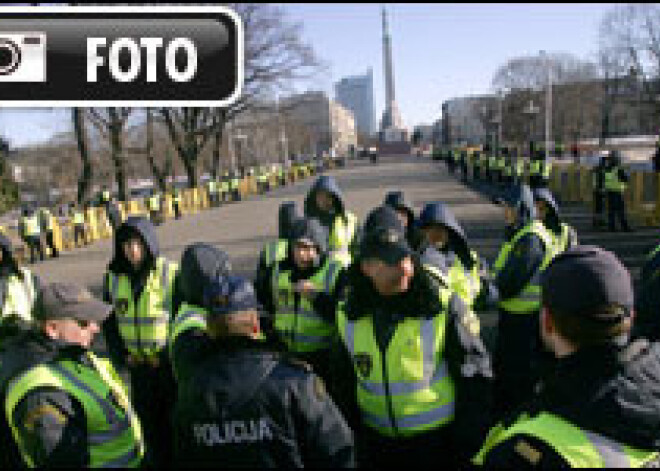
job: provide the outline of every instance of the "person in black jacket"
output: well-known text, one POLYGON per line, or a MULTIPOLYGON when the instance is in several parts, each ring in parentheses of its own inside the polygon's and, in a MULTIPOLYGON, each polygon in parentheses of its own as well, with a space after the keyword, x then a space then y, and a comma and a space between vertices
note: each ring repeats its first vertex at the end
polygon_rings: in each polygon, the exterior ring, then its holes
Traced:
POLYGON ((206 326, 188 329, 178 341, 189 342, 189 348, 180 351, 179 361, 188 365, 189 374, 181 379, 175 412, 176 464, 183 467, 248 467, 253 468, 276 467, 280 468, 309 467, 353 467, 355 463, 352 433, 326 391, 322 382, 306 364, 280 353, 261 336, 256 297, 251 282, 226 274, 203 286, 206 326))
POLYGON ((554 364, 543 376, 538 390, 531 400, 508 416, 491 432, 475 462, 491 469, 566 469, 570 467, 646 467, 657 468, 660 448, 660 344, 642 338, 631 341, 629 333, 634 319, 632 285, 629 274, 620 261, 611 253, 594 246, 576 246, 555 258, 543 276, 543 310, 541 318, 541 333, 545 347, 553 353, 554 364))
POLYGON ((492 374, 489 355, 474 327, 474 317, 459 297, 440 285, 436 278, 423 268, 417 256, 405 242, 404 229, 394 211, 388 207, 378 207, 368 216, 358 258, 349 268, 335 292, 338 331, 342 341, 335 346, 330 391, 358 436, 359 464, 376 468, 406 466, 417 464, 450 466, 465 459, 476 451, 489 424, 492 374), (372 422, 363 399, 366 390, 382 398, 376 402, 378 417, 389 416, 380 426, 372 422), (438 322, 444 325, 442 341, 437 344, 427 343, 432 336, 429 330, 438 322), (425 351, 424 370, 429 377, 420 381, 417 371, 420 350, 425 351), (453 384, 452 394, 438 393, 443 386, 438 382, 449 381, 453 384), (424 429, 408 432, 407 427, 418 427, 420 421, 426 424, 424 429), (392 376, 407 377, 410 384, 394 379, 388 380, 392 376), (387 372, 383 373, 375 364, 386 365, 387 372), (395 408, 384 406, 395 402, 400 405, 395 408), (429 345, 438 349, 430 355, 429 345), (353 334, 355 342, 349 341, 353 334))

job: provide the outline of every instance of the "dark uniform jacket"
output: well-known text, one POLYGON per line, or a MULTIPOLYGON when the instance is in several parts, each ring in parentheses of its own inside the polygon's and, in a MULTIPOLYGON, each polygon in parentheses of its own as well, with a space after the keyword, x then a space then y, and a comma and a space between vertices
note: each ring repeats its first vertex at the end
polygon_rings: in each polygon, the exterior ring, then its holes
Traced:
MULTIPOLYGON (((14 411, 14 421, 31 455, 38 467, 62 467, 77 468, 86 467, 89 463, 89 457, 87 439, 87 424, 82 406, 75 398, 64 391, 52 388, 39 388, 27 394, 14 411)), ((12 469, 25 466, 15 444, 4 410, 8 382, 20 374, 37 365, 61 359, 68 359, 87 365, 89 361, 84 348, 51 339, 35 331, 29 331, 12 338, 0 346, 0 393, 2 409, 0 419, 0 469, 12 469)))
POLYGON ((233 337, 215 341, 198 329, 182 333, 176 344, 182 373, 179 379, 179 394, 175 411, 175 436, 177 465, 189 467, 220 467, 227 468, 244 467, 257 468, 272 467, 287 468, 307 466, 314 467, 354 467, 353 435, 319 379, 311 371, 307 365, 276 351, 265 342, 242 337, 233 337))
MULTIPOLYGON (((478 448, 489 425, 489 413, 491 402, 492 373, 489 355, 480 338, 472 334, 468 328, 467 310, 458 295, 453 295, 450 302, 443 355, 447 362, 449 373, 455 384, 455 419, 451 426, 442 428, 437 432, 438 444, 442 443, 447 433, 452 433, 454 442, 459 444, 455 454, 464 456, 478 448)), ((392 297, 383 297, 378 294, 369 279, 362 273, 356 264, 352 265, 339 281, 336 291, 336 301, 346 294, 346 315, 350 320, 365 315, 373 316, 375 335, 382 351, 386 349, 394 334, 398 322, 408 316, 417 317, 436 316, 441 310, 438 281, 415 260, 415 274, 407 293, 392 297)), ((337 344, 333 354, 332 371, 335 375, 329 383, 330 392, 343 410, 354 430, 360 428, 360 415, 356 400, 357 382, 352 361, 343 344, 337 344)), ((364 428, 360 433, 370 433, 369 429, 364 428)))
MULTIPOLYGON (((660 345, 641 339, 621 348, 613 344, 582 349, 571 355, 557 361, 541 383, 540 391, 531 402, 506 418, 505 425, 513 423, 522 412, 532 415, 541 412, 546 412, 556 415, 581 428, 607 437, 620 443, 643 450, 660 450, 660 345)), ((484 463, 486 467, 500 469, 565 469, 569 467, 562 457, 546 443, 533 437, 520 435, 503 442, 490 451, 484 463)))

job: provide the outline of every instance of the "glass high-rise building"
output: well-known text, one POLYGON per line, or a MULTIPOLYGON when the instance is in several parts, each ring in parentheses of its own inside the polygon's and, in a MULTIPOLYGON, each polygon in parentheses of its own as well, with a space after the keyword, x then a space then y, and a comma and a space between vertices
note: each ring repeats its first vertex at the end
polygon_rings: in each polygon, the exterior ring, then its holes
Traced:
POLYGON ((346 77, 335 83, 335 93, 336 101, 346 108, 353 112, 358 133, 369 136, 373 136, 376 132, 376 123, 373 88, 373 72, 370 67, 365 75, 346 77))

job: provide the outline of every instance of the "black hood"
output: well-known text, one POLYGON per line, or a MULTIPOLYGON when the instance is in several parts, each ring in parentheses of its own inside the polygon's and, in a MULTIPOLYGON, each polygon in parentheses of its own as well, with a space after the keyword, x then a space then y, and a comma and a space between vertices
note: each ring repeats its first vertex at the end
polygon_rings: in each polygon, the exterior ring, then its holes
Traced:
POLYGON ((402 210, 406 212, 408 216, 408 227, 411 227, 415 222, 415 216, 414 211, 412 207, 405 199, 404 195, 402 191, 392 191, 387 193, 384 201, 384 205, 389 206, 397 210, 402 210))
POLYGON ((553 226, 559 226, 561 220, 560 215, 559 206, 553 196, 549 189, 545 188, 538 188, 533 191, 533 193, 535 200, 545 202, 550 211, 546 218, 545 223, 549 223, 553 226))
POLYGON ((545 383, 539 398, 538 408, 558 414, 580 427, 603 435, 633 447, 648 450, 660 450, 660 343, 649 344, 645 339, 640 339, 622 349, 613 344, 583 349, 556 363, 553 373, 545 383))
POLYGON ((449 243, 445 250, 451 250, 459 257, 462 263, 470 268, 472 265, 469 244, 464 230, 449 207, 441 202, 428 203, 423 209, 420 215, 419 222, 420 227, 436 224, 446 227, 449 232, 449 243))
POLYGON ((0 233, 0 248, 2 251, 2 261, 0 264, 0 276, 8 276, 12 274, 16 275, 22 278, 22 275, 19 269, 18 263, 14 256, 11 241, 6 235, 0 233))
POLYGON ((278 217, 278 234, 280 238, 285 239, 289 238, 289 231, 292 224, 295 219, 299 217, 296 209, 296 205, 294 201, 286 201, 281 204, 279 208, 278 217))
POLYGON ((108 267, 109 271, 118 274, 132 275, 135 271, 132 266, 125 256, 122 245, 128 239, 136 234, 141 238, 146 248, 147 253, 143 264, 138 271, 148 273, 155 265, 155 261, 160 256, 160 251, 156 233, 153 224, 147 219, 141 216, 130 216, 117 230, 114 241, 114 255, 108 267))
POLYGON ((317 219, 299 218, 291 224, 288 240, 290 249, 294 246, 295 241, 303 238, 308 239, 314 243, 318 249, 320 255, 325 255, 328 250, 328 233, 326 229, 317 219))
POLYGON ((504 191, 499 201, 504 203, 516 209, 517 217, 517 221, 515 227, 523 227, 532 221, 536 218, 536 210, 534 204, 534 198, 531 189, 525 184, 517 184, 504 191))
POLYGON ((216 279, 221 276, 230 274, 232 269, 227 253, 209 244, 200 242, 189 245, 184 251, 181 258, 179 271, 178 275, 176 308, 183 302, 197 306, 203 306, 203 290, 216 279))
POLYGON ((329 220, 329 215, 320 210, 316 204, 316 193, 321 190, 325 190, 333 196, 334 202, 334 207, 336 215, 344 215, 345 211, 343 195, 335 179, 331 176, 323 175, 318 178, 310 190, 305 199, 304 208, 305 217, 311 217, 319 219, 323 224, 329 220))

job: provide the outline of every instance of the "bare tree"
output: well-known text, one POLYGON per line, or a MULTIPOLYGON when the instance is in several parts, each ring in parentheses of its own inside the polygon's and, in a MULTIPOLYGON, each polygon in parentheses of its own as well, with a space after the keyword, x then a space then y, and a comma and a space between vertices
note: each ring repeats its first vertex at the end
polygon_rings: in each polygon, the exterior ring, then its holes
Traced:
POLYGON ((120 200, 125 201, 128 195, 127 193, 124 144, 124 132, 126 127, 127 121, 133 110, 132 108, 109 107, 107 108, 89 108, 88 115, 91 121, 102 137, 106 138, 110 145, 110 155, 113 166, 115 179, 118 189, 118 195, 120 200))
MULTIPOLYGON (((161 109, 160 113, 165 121, 170 138, 182 161, 191 187, 196 185, 199 156, 209 142, 213 141, 219 146, 225 124, 239 114, 264 101, 277 90, 289 90, 295 81, 308 78, 319 72, 321 65, 315 55, 311 46, 303 42, 301 35, 302 25, 288 20, 283 7, 270 4, 237 3, 230 5, 242 19, 245 33, 245 62, 242 94, 234 104, 226 108, 209 109, 195 108, 161 109)), ((220 156, 216 153, 212 171, 218 172, 220 156)))
POLYGON ((91 161, 88 144, 88 139, 86 129, 85 109, 75 107, 71 109, 73 126, 78 150, 82 165, 82 170, 78 180, 77 193, 77 201, 79 204, 86 200, 89 196, 90 191, 93 178, 93 167, 91 161))

